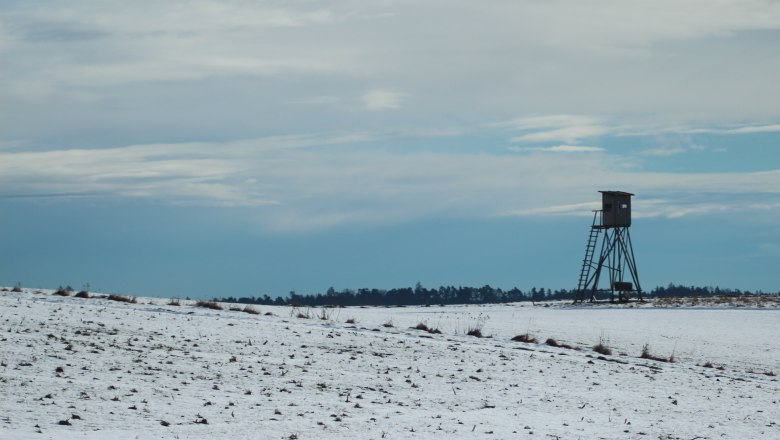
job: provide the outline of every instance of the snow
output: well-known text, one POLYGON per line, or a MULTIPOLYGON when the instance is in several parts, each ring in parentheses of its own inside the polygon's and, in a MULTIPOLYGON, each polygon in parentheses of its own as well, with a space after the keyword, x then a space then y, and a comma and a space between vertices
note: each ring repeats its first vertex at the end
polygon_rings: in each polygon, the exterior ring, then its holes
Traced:
POLYGON ((60 297, 24 289, 21 293, 0 292, 0 397, 0 439, 155 439, 159 438, 376 439, 474 438, 605 439, 780 438, 780 385, 774 373, 780 373, 779 308, 661 307, 654 303, 625 307, 513 304, 507 305, 383 308, 305 309, 258 306, 259 315, 230 311, 195 307, 193 301, 170 307, 164 298, 138 298, 138 305, 95 298, 60 297), (656 357, 675 357, 674 363, 639 358, 645 344, 656 357), (601 356, 590 349, 601 340, 614 351, 610 356, 601 356), (540 343, 512 342, 513 335, 533 334, 540 343), (548 337, 580 349, 553 348, 543 343, 548 337), (422 322, 443 333, 432 334, 410 328, 422 322), (465 335, 467 329, 482 326, 483 339, 465 335))

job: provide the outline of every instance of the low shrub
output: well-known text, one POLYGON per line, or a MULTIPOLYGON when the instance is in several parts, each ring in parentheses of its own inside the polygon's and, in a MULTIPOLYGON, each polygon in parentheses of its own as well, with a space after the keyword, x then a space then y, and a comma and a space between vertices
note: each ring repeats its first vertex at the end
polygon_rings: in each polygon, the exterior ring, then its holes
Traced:
POLYGON ((518 342, 531 343, 536 343, 539 341, 534 336, 528 333, 524 334, 518 335, 512 338, 512 341, 518 342))
POLYGON ((319 312, 318 318, 321 320, 326 320, 326 321, 331 319, 331 312, 328 307, 323 307, 325 308, 320 309, 320 314, 319 312))
POLYGON ((256 309, 253 307, 249 305, 247 305, 241 310, 242 312, 254 315, 257 315, 261 313, 256 309))
POLYGON ((649 345, 645 344, 642 349, 642 350, 639 358, 652 360, 660 362, 665 362, 674 363, 674 358, 673 354, 669 359, 658 356, 656 356, 650 353, 649 345))
POLYGON ((198 307, 207 308, 213 310, 223 310, 223 307, 218 303, 214 301, 212 301, 198 300, 195 305, 198 307))
POLYGON ((481 333, 481 328, 477 327, 471 327, 467 330, 466 334, 470 336, 473 336, 478 338, 482 338, 483 336, 482 331, 481 333))
POLYGON ((75 297, 80 298, 90 298, 90 296, 88 292, 84 290, 82 290, 75 294, 75 297))
POLYGON ((546 345, 554 347, 569 349, 576 349, 574 350, 578 349, 568 344, 558 342, 558 341, 553 338, 548 338, 545 342, 546 345))
POLYGON ((171 298, 167 303, 167 305, 172 306, 181 306, 181 302, 179 298, 171 298))
POLYGON ((414 329, 428 332, 429 330, 428 326, 424 323, 420 322, 422 323, 418 323, 414 328, 414 329))
POLYGON ((345 322, 345 323, 350 324, 357 324, 358 321, 354 318, 348 318, 345 322))
POLYGON ((393 328, 394 326, 394 325, 392 321, 393 320, 389 320, 382 324, 383 327, 388 328, 393 328))
POLYGON ((123 295, 110 294, 107 298, 108 300, 128 303, 137 304, 138 302, 136 297, 123 296, 123 295))
POLYGON ((53 294, 58 296, 62 296, 65 297, 70 296, 70 292, 68 290, 61 288, 60 288, 53 293, 53 294))
POLYGON ((603 355, 611 355, 613 351, 602 342, 601 342, 593 347, 593 351, 603 355))

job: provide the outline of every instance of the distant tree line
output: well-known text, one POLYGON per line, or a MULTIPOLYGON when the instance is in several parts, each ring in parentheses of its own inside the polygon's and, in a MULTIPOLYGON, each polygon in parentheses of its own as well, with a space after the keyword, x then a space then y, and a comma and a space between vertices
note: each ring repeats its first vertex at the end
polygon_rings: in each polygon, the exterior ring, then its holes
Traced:
MULTIPOLYGON (((444 286, 437 288, 425 288, 418 282, 414 288, 375 289, 363 288, 355 290, 347 289, 336 291, 332 286, 324 293, 302 295, 291 291, 287 297, 273 298, 266 294, 261 297, 240 297, 214 298, 215 301, 235 303, 267 305, 327 306, 395 306, 508 303, 530 301, 536 302, 558 300, 573 300, 576 289, 565 289, 555 290, 535 287, 525 292, 517 288, 505 290, 487 285, 482 287, 444 286)), ((718 287, 689 287, 670 283, 667 287, 657 287, 650 292, 643 292, 644 298, 683 297, 739 296, 765 295, 760 291, 754 292, 735 289, 722 289, 718 287)))

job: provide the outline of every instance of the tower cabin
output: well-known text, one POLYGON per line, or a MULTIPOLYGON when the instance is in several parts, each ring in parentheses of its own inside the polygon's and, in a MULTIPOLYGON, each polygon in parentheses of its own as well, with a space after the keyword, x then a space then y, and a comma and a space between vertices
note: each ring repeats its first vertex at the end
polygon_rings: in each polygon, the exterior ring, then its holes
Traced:
POLYGON ((635 194, 619 191, 600 191, 602 194, 602 228, 618 228, 631 226, 631 197, 635 194))

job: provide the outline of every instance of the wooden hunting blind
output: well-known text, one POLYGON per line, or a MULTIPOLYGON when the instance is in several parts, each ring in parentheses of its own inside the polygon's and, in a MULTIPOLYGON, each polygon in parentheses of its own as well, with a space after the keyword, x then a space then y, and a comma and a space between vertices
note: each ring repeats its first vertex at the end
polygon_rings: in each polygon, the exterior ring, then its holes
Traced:
POLYGON ((631 197, 635 194, 619 191, 599 191, 602 195, 602 209, 595 211, 583 261, 574 302, 583 302, 587 296, 590 301, 596 301, 599 293, 609 292, 614 302, 616 292, 619 301, 628 301, 632 292, 636 292, 639 300, 643 300, 629 229, 631 225, 631 197), (605 289, 598 288, 605 268, 609 276, 609 286, 605 289), (597 256, 596 252, 602 232, 601 249, 597 256))
POLYGON ((602 223, 604 227, 627 227, 631 226, 631 198, 634 194, 618 191, 600 191, 602 194, 602 210, 603 216, 602 223))

